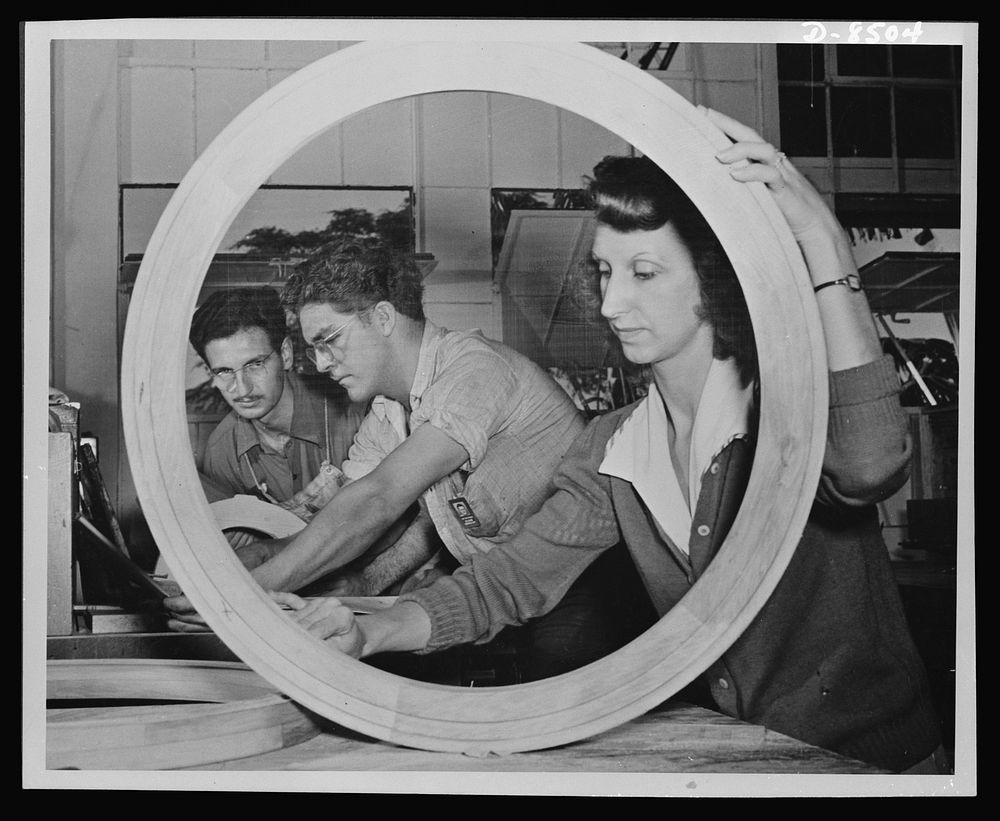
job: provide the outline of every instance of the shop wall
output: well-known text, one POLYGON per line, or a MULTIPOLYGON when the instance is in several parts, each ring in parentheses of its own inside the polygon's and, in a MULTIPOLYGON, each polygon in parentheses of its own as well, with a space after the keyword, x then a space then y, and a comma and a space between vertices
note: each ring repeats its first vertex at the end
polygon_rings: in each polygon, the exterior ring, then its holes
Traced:
MULTIPOLYGON (((125 184, 176 184, 226 124, 256 98, 304 65, 350 44, 336 42, 141 40, 57 41, 53 51, 53 153, 52 384, 82 403, 82 426, 100 439, 100 467, 126 519, 136 506, 121 439, 118 408, 119 261, 119 186, 125 184)), ((286 185, 411 186, 415 192, 416 250, 433 254, 438 263, 426 281, 427 316, 450 327, 480 327, 487 335, 501 336, 499 309, 493 287, 490 235, 490 192, 492 188, 573 188, 604 154, 628 152, 625 141, 582 117, 532 100, 494 93, 454 92, 403 99, 368 109, 340 122, 289 158, 266 182, 286 185)), ((766 45, 680 44, 667 70, 651 72, 689 101, 725 110, 775 140, 777 119, 773 49, 766 45)), ((618 57, 622 44, 597 44, 618 57)))

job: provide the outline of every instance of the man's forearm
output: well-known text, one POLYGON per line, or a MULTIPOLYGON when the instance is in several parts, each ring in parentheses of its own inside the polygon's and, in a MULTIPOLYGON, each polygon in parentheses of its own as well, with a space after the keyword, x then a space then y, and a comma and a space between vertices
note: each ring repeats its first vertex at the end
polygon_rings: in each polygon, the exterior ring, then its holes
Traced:
POLYGON ((419 497, 433 483, 465 463, 469 459, 468 451, 447 434, 428 424, 419 427, 370 473, 344 486, 282 552, 252 572, 254 577, 265 589, 293 591, 347 564, 365 552, 419 497))
POLYGON ((402 511, 394 508, 399 507, 373 492, 364 479, 346 486, 280 551, 252 571, 253 577, 264 589, 290 591, 299 590, 324 575, 342 567, 364 553, 373 542, 392 525, 402 511))
POLYGON ((440 546, 434 526, 427 514, 422 511, 393 544, 378 554, 360 569, 361 595, 377 595, 401 581, 431 558, 440 546))

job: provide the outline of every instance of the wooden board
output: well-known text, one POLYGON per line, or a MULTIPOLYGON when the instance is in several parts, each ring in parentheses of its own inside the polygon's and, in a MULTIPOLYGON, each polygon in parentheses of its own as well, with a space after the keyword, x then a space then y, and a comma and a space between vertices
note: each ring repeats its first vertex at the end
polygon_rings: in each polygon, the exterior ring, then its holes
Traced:
POLYGON ((73 598, 74 594, 72 529, 74 513, 74 490, 73 447, 72 434, 67 432, 48 433, 48 462, 47 599, 47 635, 70 635, 73 631, 73 598))
POLYGON ((765 186, 736 183, 714 154, 730 141, 687 101, 653 77, 590 46, 575 43, 413 42, 355 44, 305 67, 265 93, 224 128, 183 179, 161 217, 144 256, 127 321, 122 366, 122 410, 129 460, 149 526, 192 603, 233 651, 284 693, 337 723, 386 741, 433 750, 485 753, 540 749, 586 738, 641 715, 694 679, 742 633, 772 592, 800 538, 812 501, 825 447, 828 376, 818 313, 799 249, 765 186), (739 275, 755 327, 761 366, 761 419, 758 448, 744 503, 717 558, 680 604, 643 635, 609 657, 566 675, 530 684, 482 690, 438 687, 402 679, 333 653, 290 621, 241 567, 216 526, 200 486, 190 451, 184 409, 185 338, 201 283, 223 234, 251 195, 281 164, 317 135, 359 110, 395 99, 456 89, 514 94, 561 107, 614 132, 659 164, 688 194, 716 232, 739 275))
POLYGON ((47 697, 50 703, 88 701, 106 702, 111 706, 49 707, 46 717, 46 765, 50 769, 165 769, 187 767, 266 753, 306 740, 320 732, 314 716, 278 692, 262 678, 242 663, 175 660, 107 660, 48 661, 47 666, 47 697), (121 701, 182 701, 191 703, 132 706, 112 706, 121 701))

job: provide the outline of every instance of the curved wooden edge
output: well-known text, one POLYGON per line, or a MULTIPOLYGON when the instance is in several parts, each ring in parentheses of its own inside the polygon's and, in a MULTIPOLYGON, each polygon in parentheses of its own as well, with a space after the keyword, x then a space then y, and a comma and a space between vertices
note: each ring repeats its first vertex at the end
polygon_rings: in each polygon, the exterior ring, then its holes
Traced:
POLYGON ((281 693, 276 687, 247 665, 240 662, 164 659, 62 659, 46 661, 47 698, 51 700, 101 698, 132 699, 141 698, 166 700, 170 699, 209 702, 221 702, 256 698, 281 693))
POLYGON ((166 769, 198 766, 260 754, 292 746, 319 734, 318 718, 282 694, 245 665, 173 660, 71 660, 48 663, 49 700, 168 700, 182 698, 219 703, 166 704, 143 706, 68 708, 49 707, 46 719, 46 765, 48 769, 166 769))
MULTIPOLYGON (((269 503, 252 496, 243 494, 211 503, 211 511, 220 530, 241 529, 256 531, 272 538, 282 538, 293 534, 304 528, 306 523, 293 513, 277 505, 269 503)), ((160 555, 157 560, 155 571, 156 575, 167 578, 171 576, 169 565, 164 556, 160 555)))
POLYGON ((648 75, 587 45, 477 42, 449 44, 446 62, 435 43, 363 43, 319 60, 271 89, 225 128, 187 174, 165 210, 144 257, 127 322, 122 371, 123 415, 129 458, 150 527, 193 603, 230 648, 282 691, 328 719, 382 740, 434 750, 482 753, 538 749, 577 740, 633 718, 664 700, 699 674, 739 636, 772 592, 800 538, 811 503, 825 445, 827 375, 818 314, 801 257, 784 221, 763 186, 735 183, 713 156, 728 140, 684 99, 648 75), (334 123, 365 108, 400 97, 459 89, 506 93, 541 100, 595 121, 650 156, 687 191, 719 236, 743 283, 758 339, 762 371, 762 421, 759 446, 743 507, 719 556, 678 607, 627 647, 581 670, 531 685, 463 690, 411 682, 332 653, 285 618, 236 561, 212 521, 193 466, 183 414, 183 338, 201 282, 220 237, 259 184, 299 148, 334 123))
POLYGON ((214 502, 209 506, 220 530, 240 528, 258 531, 274 538, 280 538, 294 534, 305 527, 306 523, 292 512, 277 505, 269 503, 248 495, 239 495, 214 502))

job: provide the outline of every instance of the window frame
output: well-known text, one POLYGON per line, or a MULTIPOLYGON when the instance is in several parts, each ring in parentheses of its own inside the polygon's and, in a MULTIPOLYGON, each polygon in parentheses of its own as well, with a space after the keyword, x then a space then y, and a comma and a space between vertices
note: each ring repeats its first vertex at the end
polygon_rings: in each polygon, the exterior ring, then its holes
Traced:
MULTIPOLYGON (((865 46, 865 48, 887 48, 887 73, 883 75, 848 75, 839 73, 839 45, 819 44, 808 48, 822 48, 823 77, 797 79, 782 77, 780 63, 778 58, 777 77, 779 92, 779 110, 781 90, 789 88, 819 88, 823 90, 826 149, 825 154, 802 154, 789 147, 789 155, 809 163, 823 162, 835 169, 887 168, 893 171, 901 190, 906 188, 902 178, 907 170, 950 168, 957 169, 960 161, 961 75, 961 52, 958 46, 940 46, 952 49, 952 78, 924 78, 894 75, 893 56, 899 49, 911 46, 865 46), (885 88, 889 95, 889 156, 841 156, 834 153, 833 90, 843 88, 885 88), (923 157, 905 157, 901 155, 897 127, 896 91, 903 89, 911 90, 930 89, 944 89, 952 92, 953 156, 945 158, 923 157)), ((788 144, 788 133, 782 135, 782 142, 788 144)))

